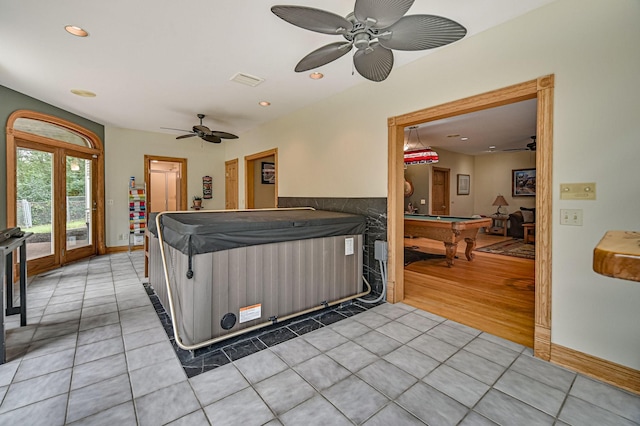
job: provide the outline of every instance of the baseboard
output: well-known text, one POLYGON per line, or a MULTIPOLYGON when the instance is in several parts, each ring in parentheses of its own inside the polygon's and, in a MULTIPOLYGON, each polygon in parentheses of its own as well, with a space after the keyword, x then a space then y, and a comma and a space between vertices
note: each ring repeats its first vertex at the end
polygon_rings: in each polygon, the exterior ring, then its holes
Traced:
POLYGON ((129 247, 128 245, 126 246, 121 246, 107 247, 106 250, 106 254, 120 253, 122 252, 143 250, 145 248, 142 245, 129 247))
POLYGON ((640 371, 599 358, 568 348, 555 344, 551 344, 551 362, 557 364, 586 375, 635 393, 640 394, 640 371))
POLYGON ((551 356, 551 332, 550 328, 540 325, 535 325, 534 340, 534 352, 535 356, 546 361, 549 361, 551 356))

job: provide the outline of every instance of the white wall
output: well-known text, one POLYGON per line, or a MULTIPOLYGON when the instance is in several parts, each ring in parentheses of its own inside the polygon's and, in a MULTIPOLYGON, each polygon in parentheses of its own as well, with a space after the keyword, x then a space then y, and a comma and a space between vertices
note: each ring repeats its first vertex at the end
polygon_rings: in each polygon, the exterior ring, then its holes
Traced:
MULTIPOLYGON (((462 41, 393 71, 388 79, 381 83, 368 82, 242 135, 242 144, 228 145, 225 159, 240 158, 247 154, 277 147, 279 151, 279 196, 385 197, 387 193, 387 118, 533 79, 548 74, 555 74, 553 193, 553 283, 552 342, 640 370, 640 287, 639 283, 602 277, 592 271, 592 250, 608 229, 639 230, 638 213, 640 209, 640 186, 634 178, 640 156, 638 108, 640 96, 640 50, 637 45, 640 35, 640 3, 636 0, 559 0, 517 19, 462 41), (597 182, 597 201, 559 201, 559 185, 566 182, 597 182), (584 227, 559 226, 559 208, 584 209, 584 227)), ((239 170, 240 189, 244 187, 244 172, 239 170)), ((479 186, 472 180, 472 192, 479 186)))
POLYGON ((105 197, 107 201, 106 210, 106 247, 129 245, 127 240, 118 240, 118 234, 128 234, 129 225, 128 210, 128 182, 130 176, 135 176, 137 185, 144 185, 144 155, 152 155, 182 158, 187 158, 188 205, 191 205, 191 198, 197 194, 202 196, 202 177, 207 175, 213 177, 213 199, 202 201, 205 209, 224 209, 224 144, 215 144, 204 142, 197 138, 177 140, 171 135, 125 129, 106 126, 105 131, 105 197), (113 204, 109 204, 109 200, 113 200, 113 204))

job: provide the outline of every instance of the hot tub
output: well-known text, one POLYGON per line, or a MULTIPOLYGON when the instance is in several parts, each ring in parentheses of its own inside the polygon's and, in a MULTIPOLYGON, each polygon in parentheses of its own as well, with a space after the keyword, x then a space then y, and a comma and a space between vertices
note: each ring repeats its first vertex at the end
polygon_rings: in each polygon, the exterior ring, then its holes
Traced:
POLYGON ((299 209, 187 212, 165 212, 157 214, 156 220, 149 223, 149 280, 166 310, 171 313, 176 341, 184 349, 191 350, 308 312, 363 296, 363 254, 362 250, 365 221, 364 216, 306 208, 299 209))

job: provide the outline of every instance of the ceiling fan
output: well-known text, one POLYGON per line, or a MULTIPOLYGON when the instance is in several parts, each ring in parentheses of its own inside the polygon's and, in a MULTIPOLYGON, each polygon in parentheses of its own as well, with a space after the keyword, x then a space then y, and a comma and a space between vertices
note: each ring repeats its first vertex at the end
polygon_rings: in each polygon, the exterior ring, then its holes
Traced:
POLYGON ((321 47, 305 56, 295 67, 295 72, 303 72, 322 66, 339 58, 351 51, 354 45, 357 49, 353 58, 354 67, 364 78, 378 82, 385 80, 392 70, 394 60, 392 49, 409 51, 430 49, 446 45, 463 38, 467 32, 465 27, 450 19, 433 15, 414 15, 404 16, 415 0, 356 0, 353 12, 344 17, 327 11, 303 6, 275 5, 270 10, 280 18, 301 28, 326 34, 342 35, 346 41, 335 42, 321 47))
POLYGON ((526 144, 526 148, 515 148, 505 149, 502 151, 525 151, 527 150, 532 151, 536 151, 537 145, 536 140, 536 136, 531 136, 532 142, 526 144))
POLYGON ((202 124, 202 121, 205 116, 204 114, 197 114, 197 116, 200 120, 200 125, 194 125, 191 131, 185 130, 180 129, 168 128, 163 127, 162 129, 182 131, 183 132, 190 132, 187 134, 176 137, 176 139, 182 139, 197 136, 204 140, 208 142, 217 143, 221 143, 222 139, 236 139, 239 137, 230 133, 219 131, 210 130, 210 129, 202 124))

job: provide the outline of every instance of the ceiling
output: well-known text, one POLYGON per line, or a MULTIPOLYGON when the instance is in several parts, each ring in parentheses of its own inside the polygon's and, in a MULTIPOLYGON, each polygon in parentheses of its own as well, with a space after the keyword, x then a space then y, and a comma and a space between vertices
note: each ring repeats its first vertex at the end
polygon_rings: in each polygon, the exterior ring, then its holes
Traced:
MULTIPOLYGON (((35 0, 0 0, 0 84, 105 125, 156 132, 181 133, 160 128, 166 127, 190 130, 198 121, 196 113, 205 113, 204 124, 213 129, 239 134, 360 83, 376 85, 353 72, 350 54, 318 69, 326 78, 317 81, 309 78, 309 73, 295 73, 293 69, 299 60, 313 50, 331 42, 340 41, 342 37, 315 33, 290 25, 269 12, 275 1, 251 0, 192 0, 180 2, 165 0, 122 0, 100 1, 72 0, 49 1, 35 0), (238 72, 262 78, 264 82, 254 88, 229 80, 238 72), (74 25, 87 29, 89 36, 81 39, 64 31, 65 25, 74 25), (73 88, 97 93, 95 98, 81 97, 70 93, 73 88), (258 101, 271 101, 270 107, 260 107, 258 101)), ((461 23, 468 31, 466 38, 546 4, 554 0, 417 0, 407 15, 423 13, 444 16, 461 23)), ((345 16, 353 10, 354 0, 294 0, 285 3, 319 8, 345 16)), ((394 70, 431 52, 427 51, 395 52, 394 70)), ((455 133, 471 134, 469 128, 460 127, 455 133)))
POLYGON ((528 151, 527 144, 532 142, 531 136, 536 136, 537 99, 529 100, 426 123, 419 125, 417 130, 405 129, 405 146, 411 149, 421 148, 429 146, 435 150, 440 149, 470 155, 484 155, 503 152, 528 151))

